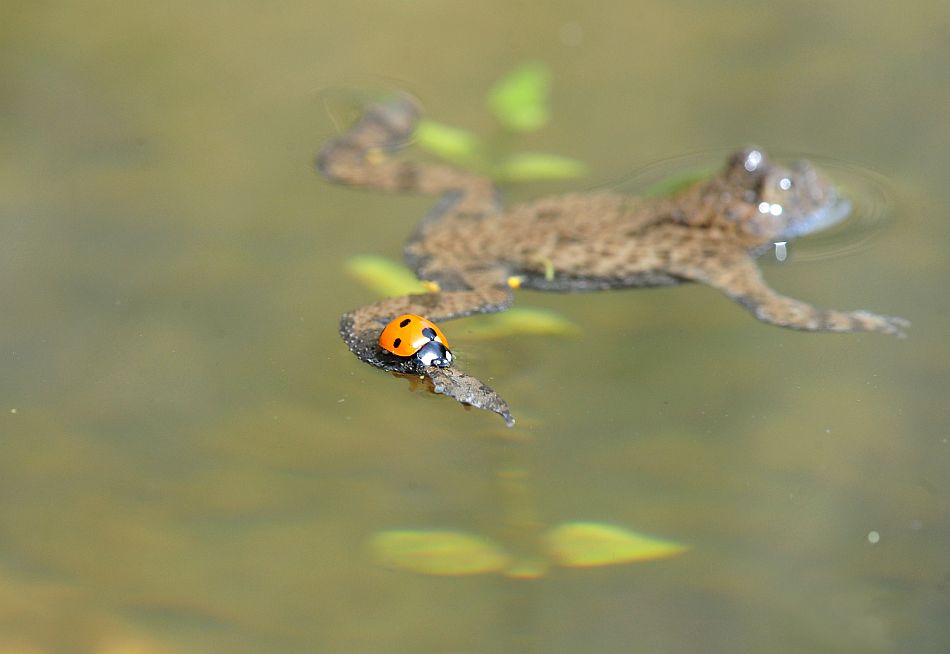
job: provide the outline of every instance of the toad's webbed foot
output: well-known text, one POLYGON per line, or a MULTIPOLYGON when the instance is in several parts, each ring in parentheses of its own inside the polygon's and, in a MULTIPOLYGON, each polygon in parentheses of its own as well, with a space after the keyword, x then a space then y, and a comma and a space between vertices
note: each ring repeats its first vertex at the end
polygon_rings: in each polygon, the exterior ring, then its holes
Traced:
POLYGON ((454 397, 460 403, 495 412, 501 416, 510 428, 516 422, 510 412, 507 402, 492 389, 484 384, 478 379, 468 375, 457 368, 446 368, 428 367, 425 372, 433 384, 434 392, 454 397))
POLYGON ((394 317, 404 314, 414 314, 424 316, 436 322, 477 314, 498 312, 508 308, 512 300, 511 291, 506 288, 487 288, 489 289, 416 294, 386 299, 365 306, 343 315, 340 322, 340 334, 349 348, 359 359, 376 367, 396 373, 425 376, 432 382, 434 391, 454 398, 461 403, 498 413, 510 427, 514 422, 506 402, 493 390, 477 379, 468 375, 457 368, 443 368, 422 365, 416 357, 398 357, 379 346, 379 333, 394 317))
POLYGON ((495 190, 490 180, 470 172, 439 164, 388 158, 386 154, 409 144, 419 120, 419 109, 408 97, 397 96, 386 101, 366 107, 359 121, 339 137, 329 142, 317 155, 316 166, 319 172, 331 182, 391 192, 414 192, 426 194, 441 194, 452 191, 461 192, 463 199, 459 204, 474 210, 494 208, 495 190))
POLYGON ((750 296, 739 296, 735 298, 737 302, 750 310, 756 318, 765 322, 794 329, 808 331, 847 332, 877 332, 904 338, 908 335, 903 330, 911 325, 908 320, 898 317, 881 315, 862 310, 846 311, 819 308, 772 292, 768 297, 750 296))
POLYGON ((806 331, 841 332, 877 332, 902 338, 907 336, 904 330, 911 323, 903 318, 881 315, 862 310, 846 311, 819 308, 798 300, 781 295, 768 286, 754 260, 746 252, 738 251, 724 252, 710 260, 714 262, 728 262, 728 266, 714 264, 683 266, 677 273, 688 279, 705 283, 718 289, 746 308, 759 320, 782 327, 806 331))

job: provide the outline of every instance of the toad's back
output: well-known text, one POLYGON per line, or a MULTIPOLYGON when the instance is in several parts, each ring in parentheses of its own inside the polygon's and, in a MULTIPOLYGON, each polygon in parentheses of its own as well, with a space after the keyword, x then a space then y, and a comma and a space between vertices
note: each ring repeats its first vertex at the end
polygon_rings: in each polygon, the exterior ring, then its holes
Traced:
POLYGON ((785 168, 768 163, 758 149, 737 151, 721 173, 667 198, 642 198, 605 191, 571 194, 540 199, 505 211, 452 210, 453 199, 421 225, 408 244, 407 253, 421 277, 455 286, 463 279, 484 279, 488 271, 516 278, 521 285, 540 289, 572 291, 675 284, 689 277, 681 272, 693 267, 724 268, 733 265, 737 251, 754 252, 768 245, 773 238, 790 237, 843 218, 849 207, 809 165, 801 163, 785 168))
MULTIPOLYGON (((582 290, 631 285, 631 276, 662 268, 664 252, 655 247, 658 233, 653 227, 669 224, 670 212, 669 202, 645 200, 611 192, 598 192, 549 197, 516 206, 505 212, 476 216, 461 214, 447 215, 429 226, 423 239, 411 241, 408 250, 414 255, 422 255, 427 263, 421 275, 438 281, 452 277, 453 271, 483 270, 496 266, 504 269, 505 275, 518 277, 523 286, 556 290, 560 285, 566 290, 582 290)), ((653 283, 674 283, 675 279, 662 280, 657 276, 653 283)))

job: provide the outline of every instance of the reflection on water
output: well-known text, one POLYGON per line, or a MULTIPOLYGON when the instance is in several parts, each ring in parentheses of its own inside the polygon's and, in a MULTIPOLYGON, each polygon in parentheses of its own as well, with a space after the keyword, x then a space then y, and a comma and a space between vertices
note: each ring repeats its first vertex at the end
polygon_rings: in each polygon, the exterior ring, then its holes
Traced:
MULTIPOLYGON (((560 8, 415 4, 241 6, 60 3, 11 8, 0 23, 0 265, 3 312, 0 329, 0 652, 577 652, 892 651, 945 652, 950 594, 946 305, 949 192, 943 179, 950 142, 940 110, 950 97, 944 68, 950 13, 940 2, 901 7, 828 4, 689 7, 647 2, 560 8), (323 184, 309 166, 315 151, 334 131, 319 91, 343 80, 394 79, 422 98, 431 115, 478 130, 485 113, 482 93, 501 73, 528 57, 546 61, 554 72, 554 121, 525 145, 591 163, 590 187, 676 154, 756 142, 771 151, 818 153, 858 207, 853 224, 794 243, 787 263, 765 270, 777 289, 828 306, 863 307, 909 317, 915 324, 910 339, 803 334, 762 326, 715 293, 699 287, 572 296, 519 292, 518 304, 560 313, 582 329, 568 336, 515 335, 489 341, 453 322, 452 341, 467 368, 500 389, 519 411, 518 427, 417 391, 354 360, 336 336, 338 315, 373 298, 344 272, 351 256, 370 252, 393 258, 429 200, 355 193, 323 184), (553 568, 544 575, 433 577, 376 566, 366 548, 374 532, 438 529, 475 534, 529 561, 543 526, 594 522, 672 538, 691 549, 667 560, 590 568, 553 568), (530 482, 506 486, 498 470, 521 471, 530 482), (860 162, 861 169, 835 167, 836 159, 860 162), (883 184, 862 167, 887 174, 883 184)), ((567 183, 511 188, 518 198, 572 187, 567 183)))

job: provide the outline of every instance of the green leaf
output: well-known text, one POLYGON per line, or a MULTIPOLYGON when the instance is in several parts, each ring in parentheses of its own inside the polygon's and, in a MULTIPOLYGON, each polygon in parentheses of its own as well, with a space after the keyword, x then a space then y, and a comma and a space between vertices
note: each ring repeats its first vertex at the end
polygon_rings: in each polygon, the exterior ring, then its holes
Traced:
POLYGON ((462 532, 439 530, 393 530, 376 533, 372 538, 369 548, 375 560, 385 566, 407 570, 422 574, 444 576, 458 576, 505 571, 511 564, 511 558, 499 547, 489 540, 462 532))
POLYGON ((526 307, 515 307, 503 313, 472 318, 464 323, 465 335, 480 339, 493 339, 522 334, 562 335, 576 334, 580 332, 579 327, 559 313, 546 309, 526 307))
POLYGON ((481 144, 479 138, 473 133, 467 130, 424 119, 418 125, 414 134, 417 144, 421 147, 438 156, 450 161, 463 164, 467 164, 477 157, 481 144))
POLYGON ((498 81, 489 93, 488 100, 489 108, 503 126, 512 131, 532 131, 543 127, 549 120, 548 98, 550 86, 550 72, 547 67, 539 63, 528 63, 516 69, 498 81))
POLYGON ((498 164, 493 171, 493 176, 497 179, 508 181, 523 181, 576 178, 585 175, 587 171, 586 166, 580 161, 567 157, 552 154, 524 152, 513 154, 498 164))
POLYGON ((358 255, 351 258, 346 262, 345 266, 348 273, 369 288, 383 296, 397 296, 412 293, 422 293, 428 290, 407 267, 401 264, 377 255, 358 255))
POLYGON ((642 192, 641 195, 645 197, 662 197, 672 195, 689 187, 708 176, 710 171, 687 171, 656 182, 642 192))
POLYGON ((624 528, 604 523, 586 522, 563 523, 545 534, 545 547, 550 558, 559 565, 567 567, 592 567, 660 559, 680 554, 686 551, 689 547, 670 541, 646 536, 624 528))

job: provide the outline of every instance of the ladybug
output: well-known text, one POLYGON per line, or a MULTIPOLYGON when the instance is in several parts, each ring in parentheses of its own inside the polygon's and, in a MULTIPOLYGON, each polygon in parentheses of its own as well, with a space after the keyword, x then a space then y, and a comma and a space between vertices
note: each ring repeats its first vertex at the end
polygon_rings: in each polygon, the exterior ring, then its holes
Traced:
POLYGON ((453 355, 449 349, 447 339, 436 324, 420 316, 412 314, 403 314, 391 320, 379 335, 379 344, 381 348, 397 356, 405 358, 415 357, 424 366, 448 367, 452 363, 453 355))

